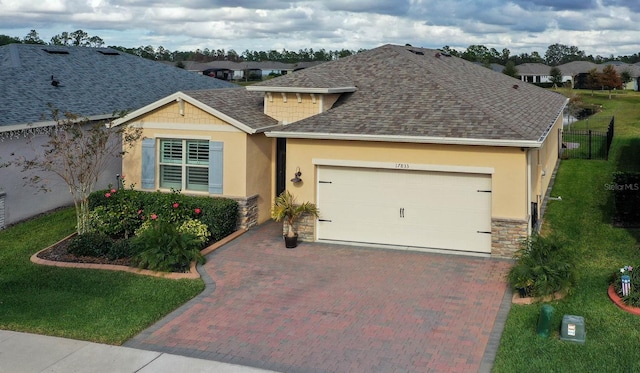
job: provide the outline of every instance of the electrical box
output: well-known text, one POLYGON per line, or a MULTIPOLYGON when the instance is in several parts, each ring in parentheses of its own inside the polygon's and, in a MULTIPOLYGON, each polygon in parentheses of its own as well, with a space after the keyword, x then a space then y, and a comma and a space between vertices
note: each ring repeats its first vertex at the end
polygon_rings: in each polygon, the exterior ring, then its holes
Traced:
POLYGON ((561 332, 560 339, 562 340, 575 342, 580 343, 585 343, 586 334, 584 320, 583 316, 568 315, 564 315, 562 321, 561 332))

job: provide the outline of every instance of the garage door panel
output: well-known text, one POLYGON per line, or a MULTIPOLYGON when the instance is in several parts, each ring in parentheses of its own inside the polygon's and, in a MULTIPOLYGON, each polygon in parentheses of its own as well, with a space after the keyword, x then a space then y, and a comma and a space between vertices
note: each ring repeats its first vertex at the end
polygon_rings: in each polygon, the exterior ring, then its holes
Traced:
POLYGON ((401 170, 371 169, 323 166, 318 169, 318 203, 323 221, 318 223, 318 238, 322 239, 420 247, 425 247, 471 251, 490 252, 491 235, 477 232, 488 232, 491 228, 491 177, 487 175, 401 170))

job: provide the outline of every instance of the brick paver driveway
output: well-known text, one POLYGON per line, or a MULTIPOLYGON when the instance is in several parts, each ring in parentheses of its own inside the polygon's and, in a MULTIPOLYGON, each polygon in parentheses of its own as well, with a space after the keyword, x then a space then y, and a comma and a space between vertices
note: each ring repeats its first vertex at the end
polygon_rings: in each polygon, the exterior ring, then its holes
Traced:
POLYGON ((502 260, 313 243, 303 243, 292 251, 283 247, 280 224, 268 223, 254 229, 209 255, 207 263, 200 269, 208 286, 204 293, 125 344, 127 346, 203 358, 285 372, 468 372, 487 371, 491 365, 509 305, 504 277, 511 263, 502 260))

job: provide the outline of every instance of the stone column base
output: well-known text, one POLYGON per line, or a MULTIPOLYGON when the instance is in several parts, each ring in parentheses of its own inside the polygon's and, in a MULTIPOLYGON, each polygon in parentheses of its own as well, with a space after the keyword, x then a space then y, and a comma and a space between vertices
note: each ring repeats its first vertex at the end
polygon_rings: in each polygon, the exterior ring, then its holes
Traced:
POLYGON ((493 257, 512 258, 514 253, 518 250, 523 239, 528 238, 528 226, 529 222, 525 220, 507 219, 500 219, 494 218, 492 221, 492 245, 491 254, 493 257))
POLYGON ((258 194, 252 196, 244 198, 245 197, 232 197, 230 198, 238 202, 238 210, 237 229, 248 229, 252 227, 257 225, 258 221, 258 194))

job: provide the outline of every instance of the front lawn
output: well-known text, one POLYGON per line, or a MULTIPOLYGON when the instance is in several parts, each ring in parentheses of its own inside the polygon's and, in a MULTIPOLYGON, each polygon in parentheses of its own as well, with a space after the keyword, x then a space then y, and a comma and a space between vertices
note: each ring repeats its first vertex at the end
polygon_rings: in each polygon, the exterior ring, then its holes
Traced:
POLYGON ((621 311, 608 299, 607 290, 612 273, 625 265, 640 266, 640 253, 638 241, 640 230, 615 228, 611 224, 613 209, 612 191, 606 186, 612 182, 612 174, 615 170, 640 171, 640 94, 627 92, 608 101, 607 93, 591 95, 590 91, 584 91, 584 102, 603 104, 604 110, 600 116, 616 116, 616 132, 609 161, 577 160, 562 160, 551 196, 562 196, 562 201, 550 201, 543 226, 543 234, 556 233, 568 243, 566 249, 575 252, 579 257, 577 285, 572 295, 563 300, 550 303, 555 309, 552 321, 552 333, 548 339, 536 336, 536 324, 542 305, 512 305, 492 372, 631 372, 640 371, 640 350, 636 347, 640 336, 640 317, 621 311), (584 316, 587 343, 581 344, 562 341, 558 339, 562 317, 566 314, 584 316))
POLYGON ((119 272, 49 267, 33 264, 29 259, 31 255, 73 232, 75 223, 75 213, 73 209, 65 209, 12 227, 0 232, 0 329, 29 332, 111 344, 121 344, 201 292, 205 287, 201 280, 170 280, 119 272))

